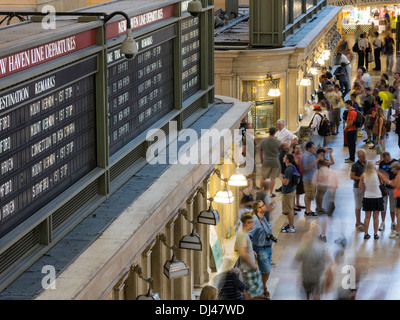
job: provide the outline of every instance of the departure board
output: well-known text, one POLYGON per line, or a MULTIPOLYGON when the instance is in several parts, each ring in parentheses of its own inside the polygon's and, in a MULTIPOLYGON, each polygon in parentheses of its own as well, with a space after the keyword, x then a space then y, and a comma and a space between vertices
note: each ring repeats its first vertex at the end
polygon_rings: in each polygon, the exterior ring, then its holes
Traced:
POLYGON ((181 47, 182 53, 182 88, 183 100, 185 100, 200 90, 200 32, 199 17, 190 17, 183 20, 181 26, 182 37, 181 39, 182 43, 181 47))
POLYGON ((136 39, 140 51, 134 59, 128 60, 120 53, 120 45, 112 48, 108 52, 108 103, 109 125, 109 154, 113 154, 124 146, 140 133, 174 109, 174 40, 176 36, 175 26, 173 25, 136 39))
POLYGON ((95 94, 95 83, 94 74, 97 70, 97 57, 92 57, 40 76, 17 86, 0 92, 0 236, 2 236, 56 197, 86 174, 96 167, 95 94))

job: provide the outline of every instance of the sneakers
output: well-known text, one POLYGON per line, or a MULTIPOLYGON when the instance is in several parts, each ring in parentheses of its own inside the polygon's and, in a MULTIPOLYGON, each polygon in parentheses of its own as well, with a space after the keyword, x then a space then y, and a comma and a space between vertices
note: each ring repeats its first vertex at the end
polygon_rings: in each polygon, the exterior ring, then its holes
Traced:
POLYGON ((391 223, 391 229, 394 230, 396 229, 396 223, 392 222, 394 223, 391 223))
POLYGON ((366 234, 365 236, 364 234, 364 239, 369 239, 372 237, 368 234, 366 234))
POLYGON ((294 226, 292 227, 289 226, 289 224, 287 225, 281 229, 281 232, 288 233, 295 233, 295 229, 294 226))
POLYGON ((384 231, 385 229, 385 224, 386 223, 382 222, 379 227, 378 230, 380 231, 384 231))
POLYGON ((379 239, 379 235, 377 234, 375 234, 374 237, 375 240, 379 239))
POLYGON ((345 163, 354 163, 354 161, 348 158, 349 159, 345 159, 345 163))
POLYGON ((316 211, 317 214, 327 214, 328 212, 323 208, 317 208, 316 211))
POLYGON ((327 241, 327 240, 326 236, 319 235, 319 240, 326 243, 327 241))
POLYGON ((310 217, 317 217, 318 216, 317 213, 316 213, 312 211, 308 212, 308 214, 306 211, 305 214, 304 212, 305 216, 310 217))
POLYGON ((398 233, 395 231, 394 230, 390 236, 388 237, 393 239, 394 238, 400 238, 400 233, 398 233))
POLYGON ((355 226, 358 231, 364 231, 364 224, 362 223, 359 225, 356 224, 355 226))
POLYGON ((367 144, 371 143, 372 140, 367 138, 368 139, 363 140, 363 142, 367 144))

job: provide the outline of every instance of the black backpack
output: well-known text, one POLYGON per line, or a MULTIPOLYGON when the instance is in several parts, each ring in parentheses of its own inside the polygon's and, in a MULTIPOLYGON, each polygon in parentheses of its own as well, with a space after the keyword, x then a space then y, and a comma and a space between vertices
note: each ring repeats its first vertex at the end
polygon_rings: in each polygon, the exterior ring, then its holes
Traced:
POLYGON ((364 116, 360 111, 356 111, 357 113, 356 122, 355 120, 355 125, 357 128, 361 128, 363 125, 365 120, 364 116))
POLYGON ((295 186, 299 183, 301 178, 299 173, 297 169, 294 165, 292 165, 293 171, 292 177, 291 180, 291 185, 295 186))
POLYGON ((325 115, 319 114, 317 114, 321 116, 321 120, 320 124, 318 128, 318 134, 321 136, 329 136, 331 131, 330 128, 331 127, 330 123, 328 119, 325 115))
POLYGON ((359 50, 358 45, 358 41, 356 41, 353 46, 352 49, 353 52, 358 53, 359 50))

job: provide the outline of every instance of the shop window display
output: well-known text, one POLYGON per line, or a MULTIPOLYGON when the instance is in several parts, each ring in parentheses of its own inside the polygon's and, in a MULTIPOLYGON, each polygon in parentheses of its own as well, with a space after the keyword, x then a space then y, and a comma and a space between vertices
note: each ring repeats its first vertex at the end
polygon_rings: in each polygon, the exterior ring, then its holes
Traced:
POLYGON ((378 28, 378 32, 383 33, 391 27, 385 24, 385 16, 386 10, 389 15, 391 21, 395 21, 400 13, 400 5, 388 5, 386 6, 380 6, 358 7, 347 6, 343 8, 343 33, 348 34, 354 34, 358 26, 360 26, 362 32, 369 32, 371 27, 372 23, 378 28))
POLYGON ((269 97, 268 93, 270 89, 276 88, 276 83, 279 81, 275 79, 274 81, 267 80, 243 81, 242 101, 248 102, 249 101, 254 101, 254 105, 251 110, 250 114, 255 132, 260 134, 264 134, 268 131, 269 127, 274 126, 280 115, 279 110, 280 101, 279 97, 269 97))

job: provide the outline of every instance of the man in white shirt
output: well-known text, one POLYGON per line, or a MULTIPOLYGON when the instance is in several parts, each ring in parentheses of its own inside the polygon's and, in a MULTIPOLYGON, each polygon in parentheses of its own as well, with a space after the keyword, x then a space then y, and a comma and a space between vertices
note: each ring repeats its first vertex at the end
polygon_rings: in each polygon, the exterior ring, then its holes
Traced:
POLYGON ((346 72, 347 72, 348 83, 350 84, 351 68, 351 64, 349 60, 346 55, 341 52, 338 52, 338 54, 340 57, 339 62, 339 66, 341 63, 345 63, 346 72))
POLYGON ((382 39, 379 38, 379 33, 377 32, 375 32, 375 38, 373 42, 374 53, 375 63, 375 68, 372 70, 379 71, 381 70, 381 64, 380 55, 382 47, 382 39))
POLYGON ((290 132, 286 127, 285 129, 285 121, 282 119, 281 119, 277 121, 277 128, 278 130, 276 138, 279 140, 283 143, 287 143, 291 149, 298 141, 298 137, 294 134, 290 132))
POLYGON ((358 67, 363 67, 365 62, 366 54, 366 50, 368 46, 368 40, 365 38, 363 33, 359 35, 361 36, 360 37, 358 41, 358 50, 359 48, 358 55, 358 67))

